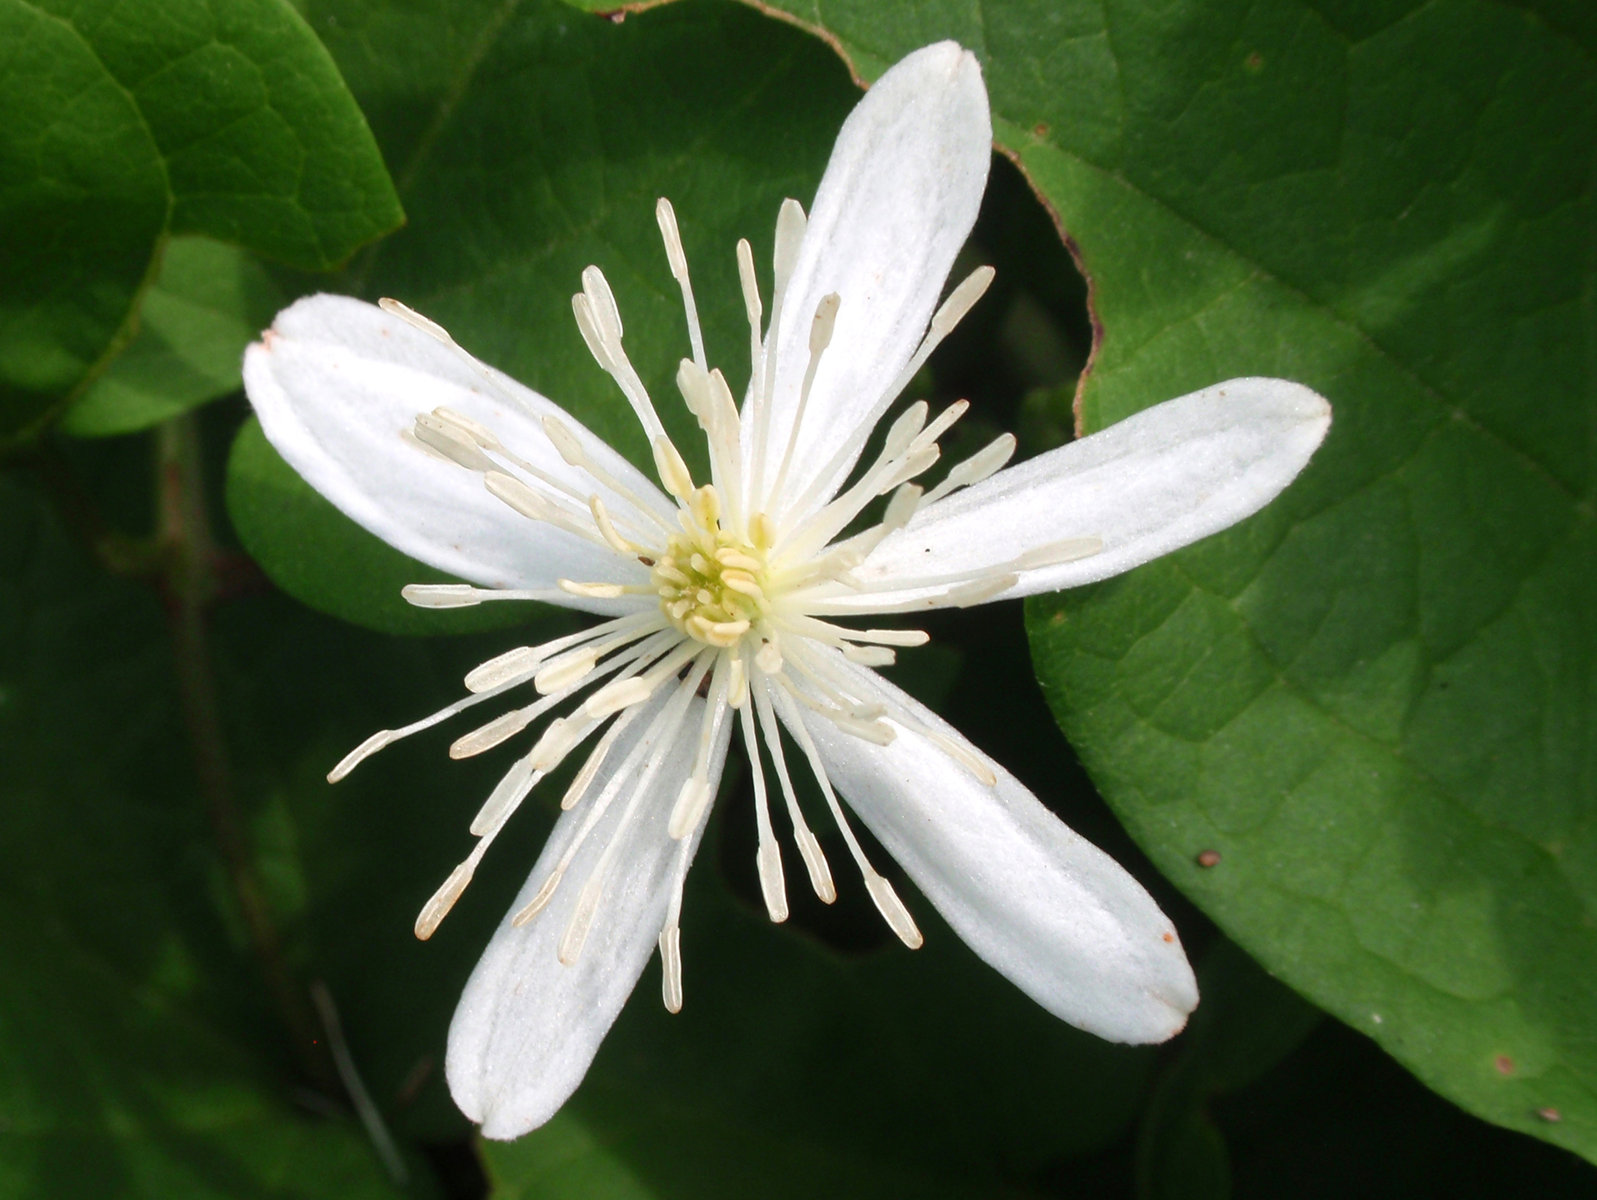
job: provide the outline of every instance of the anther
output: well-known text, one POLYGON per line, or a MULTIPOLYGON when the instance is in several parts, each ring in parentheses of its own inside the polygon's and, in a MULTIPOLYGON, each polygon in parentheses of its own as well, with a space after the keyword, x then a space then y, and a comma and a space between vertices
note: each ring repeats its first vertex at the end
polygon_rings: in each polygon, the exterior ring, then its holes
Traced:
POLYGON ((532 766, 528 757, 517 761, 498 783, 483 804, 469 827, 471 834, 481 837, 498 828, 513 810, 519 806, 542 776, 542 772, 536 771, 532 766))
POLYGON ((1005 433, 980 451, 951 468, 944 480, 927 494, 925 503, 931 503, 959 488, 966 487, 990 477, 1005 465, 1014 454, 1017 443, 1013 434, 1005 433))
POLYGON ((680 1013, 683 1003, 682 970, 680 948, 680 928, 674 923, 661 931, 659 942, 662 964, 662 997, 665 1008, 672 1013, 680 1013))
POLYGON ((353 750, 346 755, 327 775, 328 783, 336 783, 348 775, 360 762, 392 742, 398 736, 394 730, 381 730, 372 734, 353 750))
POLYGON ((545 907, 552 898, 563 875, 563 870, 556 868, 544 882, 531 900, 513 915, 511 925, 519 928, 529 922, 545 907))
POLYGON ((504 713, 479 728, 459 737, 449 748, 448 754, 451 759, 459 760, 480 754, 499 745, 527 727, 536 715, 529 706, 504 713))
POLYGON ((894 933, 911 949, 918 949, 923 943, 923 937, 909 913, 886 878, 873 871, 865 875, 866 886, 874 902, 894 933))
POLYGON ((378 306, 384 311, 396 317, 429 336, 447 345, 455 345, 454 341, 443 327, 395 299, 385 297, 378 300, 378 306))
POLYGON ((514 648, 486 661, 467 674, 464 682, 467 690, 476 693, 486 692, 503 684, 531 673, 543 661, 543 655, 539 648, 524 646, 514 648))
POLYGON ((584 884, 557 949, 558 960, 565 966, 573 965, 579 958, 602 894, 602 879, 595 875, 584 884))
POLYGON ((423 907, 414 925, 415 936, 420 940, 428 940, 458 900, 472 879, 475 864, 469 860, 458 865, 423 907))
POLYGON ((415 607, 437 609, 475 606, 482 603, 478 588, 467 584, 410 584, 401 588, 401 597, 415 607))

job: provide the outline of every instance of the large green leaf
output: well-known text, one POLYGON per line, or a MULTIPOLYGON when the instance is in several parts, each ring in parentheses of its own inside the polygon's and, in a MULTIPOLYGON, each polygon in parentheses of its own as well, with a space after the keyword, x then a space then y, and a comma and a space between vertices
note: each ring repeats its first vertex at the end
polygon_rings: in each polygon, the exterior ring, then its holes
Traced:
POLYGON ((796 3, 781 7, 828 34, 867 78, 917 43, 954 36, 983 57, 1002 144, 1056 214, 1089 277, 1101 342, 1077 406, 1085 430, 1228 375, 1276 374, 1304 380, 1330 397, 1337 417, 1327 445, 1293 492, 1243 529, 1089 593, 1036 603, 1031 612, 1036 660, 1058 716, 1104 793, 1160 867, 1273 972, 1380 1043, 1429 1084, 1475 1113, 1597 1157, 1597 1044, 1584 1034, 1597 1007, 1597 872, 1593 481, 1593 127, 1597 127, 1592 9, 1467 3, 1039 3, 1016 0, 979 6, 796 3))
POLYGON ((401 220, 398 203, 371 135, 324 49, 291 8, 277 0, 141 0, 135 3, 0 0, 0 116, 7 134, 0 142, 0 259, 6 279, 0 298, 0 439, 26 429, 86 385, 130 334, 138 297, 155 272, 160 244, 168 233, 201 233, 306 269, 326 269, 401 220))

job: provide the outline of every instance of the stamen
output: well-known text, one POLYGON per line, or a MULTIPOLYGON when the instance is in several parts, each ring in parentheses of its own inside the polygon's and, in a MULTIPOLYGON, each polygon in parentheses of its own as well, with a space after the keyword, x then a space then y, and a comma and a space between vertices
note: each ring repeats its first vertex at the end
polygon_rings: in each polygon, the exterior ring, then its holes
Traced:
POLYGON ((600 329, 592 303, 587 295, 579 293, 572 296, 573 314, 580 333, 590 353, 602 369, 608 374, 614 375, 616 366, 608 351, 607 341, 600 329))
POLYGON ((776 691, 775 700, 783 709, 784 720, 807 759, 844 841, 861 872, 873 900, 891 928, 910 949, 918 948, 923 942, 922 936, 888 882, 871 867, 850 826, 826 774, 822 760, 800 716, 793 708, 791 698, 783 691, 776 691))
POLYGON ((667 199, 662 197, 657 201, 656 216, 664 242, 671 271, 680 285, 694 360, 701 369, 706 369, 706 359, 701 328, 691 287, 687 263, 673 207, 667 199))
POLYGON ((700 723, 700 735, 691 772, 680 791, 668 821, 668 836, 679 841, 696 828, 706 813, 713 797, 708 781, 711 749, 720 739, 722 726, 730 707, 727 702, 729 658, 726 654, 715 655, 714 667, 700 723))
POLYGON ((765 780, 758 750, 758 742, 751 705, 740 708, 740 725, 754 789, 758 843, 756 862, 762 894, 769 916, 773 923, 783 923, 789 915, 782 862, 770 816, 765 780))
POLYGON ((544 660, 548 652, 546 647, 519 646, 504 652, 484 662, 467 674, 463 683, 468 690, 475 693, 486 691, 512 681, 522 681, 535 671, 544 660))
MULTIPOLYGON (((603 763, 623 731, 630 726, 641 710, 636 707, 623 712, 612 722, 573 780, 561 802, 561 811, 568 811, 581 801, 603 763)), ((591 722, 588 729, 598 728, 600 722, 591 722)))
POLYGON ((877 668, 891 666, 896 662, 896 652, 885 647, 869 646, 858 646, 846 644, 841 647, 844 656, 851 661, 867 667, 877 668))
POLYGON ((659 742, 673 740, 705 670, 702 666, 687 678, 657 715, 644 735, 629 753, 601 793, 555 869, 564 874, 582 844, 622 787, 630 783, 631 791, 627 804, 588 877, 560 943, 558 957, 566 966, 574 963, 580 954, 612 860, 628 825, 635 815, 666 758, 665 754, 649 753, 659 742), (641 774, 634 781, 630 774, 647 755, 641 774))
POLYGON ((519 928, 527 923, 545 907, 553 896, 563 874, 561 870, 557 869, 549 875, 529 903, 515 913, 511 920, 512 926, 519 928))
POLYGON ((777 314, 776 309, 779 297, 785 293, 807 225, 807 218, 799 201, 788 198, 780 205, 775 234, 773 254, 774 279, 772 320, 774 325, 777 314))
POLYGON ((458 738, 450 745, 448 753, 450 758, 456 760, 472 757, 498 746, 527 727, 538 714, 538 704, 509 711, 495 718, 481 727, 458 738))
POLYGON ((418 439, 413 427, 407 427, 399 431, 400 438, 410 447, 424 454, 428 457, 451 466, 457 466, 454 460, 418 439))
POLYGON ((473 472, 482 473, 499 470, 497 466, 483 451, 477 442, 456 426, 431 414, 419 414, 414 421, 415 436, 418 441, 441 454, 455 464, 473 472))
POLYGON ((551 443, 567 464, 585 471, 593 478, 630 503, 635 514, 651 521, 661 531, 669 528, 649 502, 612 473, 603 468, 586 450, 575 433, 553 414, 543 416, 542 426, 551 443))
POLYGON ((654 589, 643 585, 628 585, 599 581, 576 581, 562 578, 556 581, 561 590, 568 594, 591 599, 615 599, 627 594, 648 594, 654 589))
POLYGON ((414 933, 417 938, 424 941, 429 939, 458 900, 470 882, 474 873, 475 863, 468 859, 456 866, 444 882, 422 908, 414 925, 414 933))
POLYGON ((883 399, 889 403, 905 389, 937 347, 981 298, 992 282, 996 271, 990 266, 981 266, 972 271, 952 292, 934 314, 925 337, 900 374, 883 393, 883 399))
POLYGON ((752 689, 761 730, 771 754, 794 833, 794 838, 807 869, 812 888, 819 899, 828 905, 836 901, 836 890, 829 868, 819 842, 805 821, 798 804, 781 745, 780 731, 772 711, 768 685, 752 689))
POLYGON ((485 801, 471 823, 468 831, 479 837, 503 825, 542 777, 544 772, 533 769, 530 755, 517 761, 501 779, 485 801))
POLYGON ((748 240, 740 238, 737 243, 736 254, 740 282, 750 334, 751 391, 762 375, 762 307, 752 250, 748 240))
POLYGON ((492 452, 504 452, 504 447, 492 430, 464 414, 443 406, 434 409, 432 415, 439 420, 449 423, 477 443, 482 449, 492 452))
POLYGON ((401 597, 416 607, 436 609, 474 606, 487 601, 506 600, 532 600, 548 602, 559 600, 559 593, 553 589, 502 589, 474 587, 466 584, 411 584, 401 588, 401 597))
POLYGON ((692 477, 682 457, 670 439, 662 433, 653 440, 654 459, 658 476, 668 492, 684 503, 688 503, 694 491, 692 477))
POLYGON ((368 757, 390 744, 413 734, 432 727, 467 709, 501 694, 513 685, 508 683, 475 695, 468 696, 451 704, 427 717, 396 730, 381 730, 374 733, 348 754, 329 772, 327 778, 329 783, 337 783, 368 757))
POLYGON ((662 997, 665 1008, 672 1013, 680 1013, 683 1003, 682 970, 680 948, 680 929, 678 924, 671 924, 660 933, 659 943, 662 965, 662 997))
POLYGON ((798 404, 790 425, 785 451, 775 479, 767 496, 768 503, 779 500, 797 445, 799 432, 802 427, 812 388, 823 354, 829 345, 834 331, 840 302, 840 294, 833 292, 823 296, 818 304, 812 320, 809 339, 809 358, 801 385, 798 404))
POLYGON ((783 657, 775 637, 771 637, 764 641, 755 656, 755 664, 765 675, 774 675, 781 671, 783 664, 783 657))
MULTIPOLYGON (((927 430, 912 438, 901 457, 896 439, 891 436, 870 468, 853 484, 804 521, 781 541, 777 551, 785 558, 803 562, 811 559, 863 511, 877 497, 898 488, 934 464, 939 454, 935 441, 927 441, 927 430)), ((902 505, 912 502, 907 496, 898 500, 900 508, 891 510, 892 519, 909 519, 902 512, 902 505)), ((802 512, 807 510, 796 507, 791 511, 802 512)))
POLYGON ((754 423, 753 470, 749 494, 751 507, 759 508, 758 501, 763 494, 763 472, 768 450, 770 427, 770 400, 773 388, 776 355, 774 341, 779 332, 790 278, 807 225, 807 219, 800 204, 789 197, 781 205, 776 225, 773 253, 773 286, 771 312, 760 360, 755 368, 759 373, 759 384, 750 388, 750 403, 758 405, 751 415, 754 423))
POLYGON ((1095 536, 1064 539, 1029 551, 1006 564, 1016 570, 1028 570, 1067 563, 1094 556, 1104 549, 1104 540, 1095 536))
POLYGON ((888 646, 915 647, 927 645, 931 637, 926 631, 907 629, 880 629, 874 628, 859 630, 837 625, 803 614, 797 614, 786 618, 789 625, 795 630, 814 640, 841 647, 847 643, 871 643, 888 646))
POLYGON ((627 356, 622 343, 623 330, 619 310, 604 274, 596 266, 589 266, 582 272, 583 292, 572 299, 573 310, 584 339, 599 365, 611 376, 628 400, 638 420, 651 440, 664 434, 664 429, 642 382, 627 356))
POLYGON ((946 406, 930 424, 916 436, 911 445, 911 449, 934 443, 966 413, 970 406, 968 400, 959 399, 946 406))
POLYGON ((634 678, 619 681, 595 692, 584 702, 583 711, 592 718, 602 718, 647 700, 654 689, 648 680, 643 678, 634 678))
POLYGON ((370 735, 361 744, 344 756, 327 775, 328 783, 336 783, 345 777, 362 761, 402 736, 397 730, 379 730, 370 735))
POLYGON ((1005 433, 974 455, 951 468, 944 480, 930 491, 925 498, 925 503, 932 503, 955 490, 981 481, 991 476, 1004 466, 1014 454, 1017 444, 1014 434, 1005 433))
POLYGON ((584 884, 566 928, 558 946, 557 956, 562 965, 571 966, 578 960, 603 891, 603 879, 596 870, 584 884))
POLYGON ((608 547, 591 522, 586 519, 589 515, 586 509, 574 511, 555 498, 538 491, 518 478, 495 469, 485 473, 483 477, 486 489, 493 495, 515 511, 532 520, 553 525, 595 544, 608 547))
POLYGON ((414 925, 415 936, 421 940, 428 940, 456 903, 472 879, 476 867, 502 827, 502 823, 487 830, 465 860, 455 868, 422 908, 414 925))
POLYGON ((401 596, 409 603, 417 607, 438 609, 475 606, 481 603, 477 588, 468 584, 410 584, 401 588, 401 596))
POLYGON ((592 718, 600 718, 647 700, 667 677, 674 674, 691 659, 700 653, 701 647, 688 641, 664 657, 658 665, 641 676, 617 679, 589 696, 583 706, 583 711, 592 718))
POLYGON ((865 883, 874 902, 892 930, 909 949, 917 949, 923 944, 924 938, 907 910, 887 879, 872 870, 865 874, 865 883))
POLYGON ((604 274, 597 266, 591 265, 584 269, 581 275, 583 293, 588 300, 595 322, 595 326, 608 345, 620 343, 624 333, 622 319, 612 291, 604 274))
POLYGON ((607 544, 619 554, 636 556, 644 552, 644 547, 621 536, 610 517, 598 493, 589 495, 589 508, 597 528, 607 544))
POLYGON ((425 334, 447 345, 455 346, 454 340, 441 325, 424 316, 395 299, 385 297, 379 299, 378 306, 384 311, 404 321, 425 334))

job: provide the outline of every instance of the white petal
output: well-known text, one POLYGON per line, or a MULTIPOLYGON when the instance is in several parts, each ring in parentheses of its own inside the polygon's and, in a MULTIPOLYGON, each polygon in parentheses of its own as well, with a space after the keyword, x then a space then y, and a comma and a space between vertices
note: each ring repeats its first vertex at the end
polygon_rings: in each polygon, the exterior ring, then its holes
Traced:
MULTIPOLYGON (((583 491, 599 492, 612 514, 633 512, 634 506, 563 462, 542 430, 541 417, 555 414, 577 433, 588 452, 669 518, 672 509, 650 482, 555 404, 486 366, 492 385, 461 354, 375 306, 343 296, 323 295, 304 298, 279 314, 271 330, 245 352, 245 385, 269 441, 296 471, 347 515, 397 549, 440 570, 489 587, 551 588, 559 578, 616 579, 642 571, 607 549, 518 514, 488 493, 479 474, 435 459, 401 438, 419 414, 448 407, 489 428, 514 453, 583 491)), ((573 606, 617 612, 627 604, 576 601, 573 606)))
POLYGON ((1101 538, 1101 551, 1072 561, 1019 569, 1017 584, 998 595, 1012 597, 1076 586, 1113 576, 1226 528, 1261 509, 1295 478, 1322 440, 1330 424, 1330 405, 1310 389, 1285 380, 1246 378, 1219 384, 1145 410, 1104 430, 1017 465, 917 512, 905 528, 888 536, 854 573, 863 591, 839 601, 862 612, 935 594, 937 587, 918 582, 932 576, 967 575, 975 579, 1007 573, 1016 559, 1073 538, 1101 538))
POLYGON ((786 448, 808 361, 811 323, 818 305, 831 292, 841 297, 836 326, 814 382, 783 493, 795 498, 845 442, 864 439, 856 431, 894 398, 884 394, 918 346, 955 257, 974 223, 987 177, 992 136, 986 95, 976 58, 950 41, 911 53, 877 80, 844 124, 823 177, 796 260, 774 340, 776 360, 765 483, 769 489, 786 448))
MULTIPOLYGON (((696 738, 684 731, 672 744, 646 751, 643 757, 666 756, 632 820, 621 834, 599 907, 577 961, 569 967, 558 961, 557 950, 588 874, 612 836, 631 795, 626 784, 586 840, 545 908, 520 928, 509 919, 534 897, 575 835, 590 806, 641 735, 663 698, 656 700, 617 741, 582 801, 560 818, 525 885, 469 979, 450 1028, 445 1072, 456 1104, 492 1138, 512 1139, 546 1122, 578 1086, 654 950, 669 904, 674 867, 684 844, 667 837, 669 812, 692 766, 696 738)), ((682 730, 697 734, 704 701, 692 700, 682 730)), ((716 788, 725 754, 725 738, 712 759, 711 788, 716 788)), ((698 833, 688 843, 689 854, 696 850, 698 833)))
POLYGON ((872 672, 848 665, 863 701, 886 704, 889 718, 899 709, 965 746, 996 775, 996 785, 985 784, 925 735, 901 728, 886 747, 851 735, 820 715, 804 715, 834 784, 871 831, 959 935, 983 958, 1054 1015, 1107 1040, 1132 1043, 1162 1042, 1181 1030, 1198 999, 1195 980, 1172 924, 1142 887, 1114 860, 1068 828, 1003 768, 984 756, 937 716, 872 672))

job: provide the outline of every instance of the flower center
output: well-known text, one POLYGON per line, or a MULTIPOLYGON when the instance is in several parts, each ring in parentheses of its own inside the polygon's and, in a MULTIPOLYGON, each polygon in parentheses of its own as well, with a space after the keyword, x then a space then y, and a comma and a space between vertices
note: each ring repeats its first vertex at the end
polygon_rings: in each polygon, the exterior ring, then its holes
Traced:
MULTIPOLYGON (((658 592, 663 613, 675 628, 705 645, 726 649, 733 647, 769 614, 769 585, 765 539, 744 537, 722 523, 719 499, 713 485, 696 488, 681 515, 684 532, 670 536, 665 551, 654 563, 650 579, 658 592)), ((756 522, 757 530, 763 529, 763 522, 756 522)))

